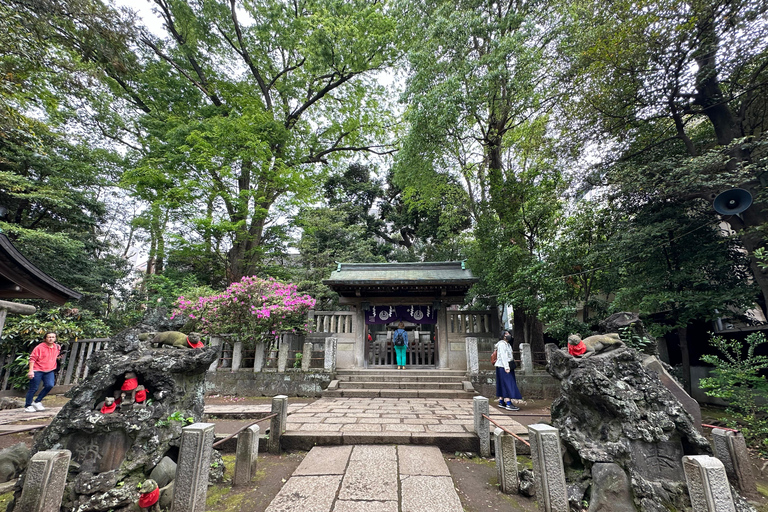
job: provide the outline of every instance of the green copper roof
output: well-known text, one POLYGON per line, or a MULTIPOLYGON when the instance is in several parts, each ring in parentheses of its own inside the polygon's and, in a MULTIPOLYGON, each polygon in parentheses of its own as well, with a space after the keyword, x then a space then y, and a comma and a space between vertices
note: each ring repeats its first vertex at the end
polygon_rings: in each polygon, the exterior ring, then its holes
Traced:
POLYGON ((388 285, 426 285, 455 284, 470 286, 479 280, 473 276, 470 270, 465 268, 464 262, 418 262, 416 263, 340 263, 336 270, 332 272, 330 278, 323 281, 323 283, 330 286, 339 285, 367 286, 388 285))

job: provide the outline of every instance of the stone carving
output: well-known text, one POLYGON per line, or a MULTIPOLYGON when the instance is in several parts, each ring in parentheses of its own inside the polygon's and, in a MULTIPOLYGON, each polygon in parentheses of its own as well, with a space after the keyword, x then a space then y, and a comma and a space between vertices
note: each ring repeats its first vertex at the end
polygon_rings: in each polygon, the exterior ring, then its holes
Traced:
POLYGON ((568 338, 568 350, 569 354, 579 357, 580 355, 585 357, 611 349, 619 348, 624 345, 617 333, 609 333, 607 334, 593 335, 581 340, 580 336, 572 333, 568 338))
POLYGON ((637 512, 632 500, 630 484, 627 475, 619 465, 614 463, 595 463, 592 469, 593 482, 588 512, 637 512))
POLYGON ((160 503, 160 489, 155 481, 151 479, 146 479, 141 485, 139 496, 138 505, 143 512, 161 512, 160 503))
POLYGON ((158 483, 161 488, 167 486, 174 479, 177 465, 175 461, 169 457, 166 456, 157 464, 150 474, 150 478, 158 483))
MULTIPOLYGON (((559 430, 563 446, 569 485, 578 478, 591 484, 594 492, 601 491, 593 487, 606 475, 594 473, 597 464, 614 463, 610 470, 617 485, 622 478, 618 471, 622 471, 630 483, 633 506, 644 512, 666 512, 670 510, 686 510, 690 507, 684 471, 681 460, 683 456, 712 454, 709 442, 699 432, 693 418, 669 389, 663 384, 658 375, 643 364, 645 356, 625 345, 587 358, 576 358, 550 344, 547 371, 561 382, 561 394, 553 403, 551 411, 552 425, 559 430)), ((584 496, 568 496, 572 507, 577 507, 584 496)), ((741 503, 750 510, 742 498, 741 503)))
POLYGON ((643 323, 639 316, 635 313, 627 312, 620 312, 614 314, 603 320, 599 324, 600 331, 605 333, 612 332, 621 332, 621 330, 628 327, 632 327, 635 333, 640 336, 646 336, 646 334, 643 323))
POLYGON ((117 412, 117 407, 118 405, 116 399, 112 396, 105 398, 105 400, 101 402, 96 405, 95 410, 103 414, 111 414, 117 412))
POLYGON ((136 504, 137 488, 164 457, 178 458, 182 427, 186 423, 175 418, 193 418, 198 421, 203 417, 205 380, 205 372, 217 356, 216 349, 208 347, 194 350, 169 350, 165 348, 156 348, 138 339, 141 333, 158 332, 158 325, 140 325, 117 334, 109 342, 110 351, 95 352, 88 360, 89 377, 66 393, 70 399, 46 429, 36 436, 32 452, 64 447, 72 451, 72 462, 69 470, 61 510, 65 512, 107 512, 111 510, 127 510, 136 504), (100 409, 116 396, 127 402, 118 413, 102 414, 100 409), (151 391, 152 402, 147 404, 148 399, 141 400, 141 392, 151 391), (126 377, 137 380, 122 390, 126 377))
POLYGON ((20 472, 24 470, 30 457, 30 451, 26 444, 22 442, 4 449, 0 451, 0 483, 9 481, 16 478, 20 472))
POLYGON ((679 460, 682 455, 710 454, 710 448, 707 439, 700 435, 690 416, 675 397, 660 381, 657 374, 645 368, 642 363, 644 357, 628 347, 619 347, 613 350, 595 354, 587 358, 575 358, 560 350, 551 350, 547 370, 561 382, 561 395, 552 404, 552 424, 559 429, 563 445, 566 449, 565 460, 575 467, 583 467, 586 478, 590 478, 595 463, 616 463, 627 475, 631 484, 635 507, 646 512, 664 512, 672 508, 685 509, 687 500, 684 474, 679 460))
POLYGON ((47 450, 35 453, 30 460, 26 471, 22 478, 23 482, 20 492, 18 484, 14 502, 9 504, 7 510, 15 510, 19 512, 50 512, 59 510, 67 481, 68 468, 70 460, 70 452, 66 450, 47 450))
POLYGON ((142 341, 148 341, 155 346, 167 345, 178 348, 201 348, 205 346, 201 340, 202 335, 194 332, 188 334, 178 331, 167 331, 163 332, 155 332, 143 333, 138 337, 142 341))

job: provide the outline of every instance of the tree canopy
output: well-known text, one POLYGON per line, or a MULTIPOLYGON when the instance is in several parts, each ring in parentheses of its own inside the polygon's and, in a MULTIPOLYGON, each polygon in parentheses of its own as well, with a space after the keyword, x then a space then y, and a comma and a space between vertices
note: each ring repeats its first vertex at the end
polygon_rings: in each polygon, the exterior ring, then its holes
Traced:
POLYGON ((336 297, 320 283, 339 260, 361 262, 466 260, 480 280, 468 299, 478 306, 513 305, 515 337, 542 351, 546 334, 558 341, 571 329, 588 335, 601 317, 624 308, 642 313, 656 334, 674 331, 684 340, 686 326, 768 304, 768 276, 759 265, 765 249, 768 92, 768 6, 756 0, 729 2, 646 0, 639 2, 528 0, 506 3, 434 0, 151 0, 156 23, 148 25, 130 9, 99 0, 7 0, 0 4, 0 202, 8 211, 0 226, 46 272, 89 296, 88 307, 117 326, 129 322, 149 301, 171 302, 175 295, 210 296, 249 275, 292 282, 317 299, 316 308, 336 308, 336 297), (720 216, 711 208, 714 195, 734 187, 748 188, 756 202, 740 215, 720 216), (130 265, 140 277, 137 284, 124 278, 130 265), (147 259, 128 261, 136 251, 147 259))

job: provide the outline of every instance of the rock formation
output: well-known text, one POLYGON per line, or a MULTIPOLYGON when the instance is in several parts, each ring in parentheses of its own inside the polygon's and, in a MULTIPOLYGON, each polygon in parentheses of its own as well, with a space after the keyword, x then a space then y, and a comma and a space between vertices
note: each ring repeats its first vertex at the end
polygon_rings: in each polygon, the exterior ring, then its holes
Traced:
POLYGON ((138 496, 138 487, 165 456, 176 461, 181 438, 181 429, 190 422, 199 422, 203 417, 205 372, 217 355, 214 348, 180 350, 168 347, 154 349, 148 343, 140 342, 138 336, 142 332, 157 330, 157 326, 142 325, 126 330, 111 338, 109 350, 97 352, 88 360, 89 378, 66 393, 70 400, 46 429, 36 436, 32 452, 55 449, 69 449, 72 453, 72 462, 61 510, 83 512, 128 510, 135 506, 138 496), (121 394, 121 390, 131 372, 147 393, 146 403, 121 408, 108 414, 101 413, 95 406, 121 394))
MULTIPOLYGON (((614 510, 641 510, 645 512, 666 512, 670 510, 691 510, 681 459, 683 455, 711 454, 709 441, 700 434, 691 416, 661 381, 656 373, 643 367, 645 356, 630 348, 623 347, 586 358, 576 358, 552 345, 548 345, 548 372, 561 382, 561 394, 552 405, 552 425, 558 428, 565 448, 566 479, 569 485, 569 498, 573 507, 588 497, 587 490, 598 484, 606 489, 591 489, 591 496, 601 503, 610 500, 614 510)), ((590 507, 590 511, 605 509, 590 507)))

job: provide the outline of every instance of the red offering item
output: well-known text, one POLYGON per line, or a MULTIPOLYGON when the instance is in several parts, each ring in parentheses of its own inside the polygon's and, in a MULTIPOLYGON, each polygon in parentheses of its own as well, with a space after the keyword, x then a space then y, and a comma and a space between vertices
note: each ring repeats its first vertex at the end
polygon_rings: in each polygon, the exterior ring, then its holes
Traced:
POLYGON ((117 403, 114 403, 110 406, 104 404, 100 410, 101 414, 108 414, 114 412, 117 406, 117 403))
POLYGON ((568 344, 568 350, 569 354, 576 356, 580 356, 586 353, 587 348, 584 342, 580 340, 579 344, 575 345, 568 344))
POLYGON ((158 502, 160 489, 156 487, 156 489, 150 492, 146 493, 140 493, 139 501, 138 503, 140 508, 148 508, 158 502))
POLYGON ((204 343, 201 341, 196 343, 192 343, 187 336, 187 341, 188 345, 192 348, 202 348, 204 347, 204 343))
POLYGON ((122 391, 131 391, 137 388, 138 384, 138 379, 136 378, 129 378, 131 379, 126 379, 121 388, 122 391))
POLYGON ((146 400, 147 396, 146 390, 144 389, 145 390, 140 390, 136 392, 135 397, 135 401, 138 403, 144 402, 146 400))

